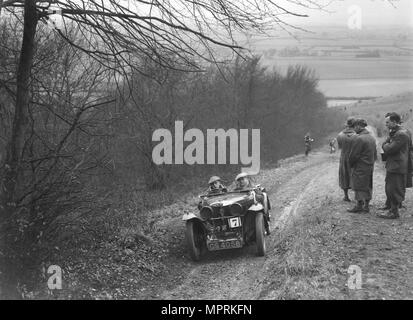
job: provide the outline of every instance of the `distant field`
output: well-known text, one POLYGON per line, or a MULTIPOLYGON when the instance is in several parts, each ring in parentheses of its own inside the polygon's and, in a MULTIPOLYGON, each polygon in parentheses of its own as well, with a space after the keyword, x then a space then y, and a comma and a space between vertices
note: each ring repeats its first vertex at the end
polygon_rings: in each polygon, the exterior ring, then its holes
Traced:
POLYGON ((368 59, 358 58, 322 57, 324 58, 314 57, 277 57, 274 59, 262 59, 263 64, 269 67, 274 67, 284 73, 290 65, 306 65, 315 70, 321 80, 361 79, 369 79, 373 78, 378 79, 400 79, 413 78, 413 58, 408 57, 388 58, 370 58, 368 59))
POLYGON ((305 65, 313 69, 320 80, 320 88, 326 96, 356 97, 367 96, 385 96, 409 91, 413 89, 413 59, 406 58, 390 59, 349 59, 327 58, 321 59, 309 57, 305 58, 278 58, 274 60, 263 60, 263 64, 270 68, 274 68, 285 74, 289 65, 305 65))
POLYGON ((325 27, 307 29, 308 32, 299 32, 293 33, 294 37, 290 34, 278 35, 273 35, 272 37, 258 36, 252 37, 249 41, 256 51, 260 51, 274 48, 279 49, 288 46, 310 47, 317 46, 329 47, 333 46, 337 47, 341 46, 380 47, 385 47, 394 46, 395 43, 402 47, 413 47, 413 36, 411 28, 399 28, 391 29, 387 28, 379 30, 376 28, 363 28, 363 32, 350 32, 346 27, 334 28, 329 27, 325 27))
MULTIPOLYGON (((312 38, 308 38, 297 40, 289 38, 274 38, 272 39, 266 39, 255 41, 253 41, 254 49, 258 51, 262 51, 275 48, 275 49, 279 49, 288 46, 311 47, 325 47, 327 48, 332 47, 351 46, 383 48, 388 48, 394 46, 394 39, 353 39, 349 38, 333 39, 312 38)), ((413 41, 398 41, 397 43, 400 47, 407 48, 413 48, 413 41)))
POLYGON ((399 93, 408 91, 413 89, 413 78, 408 79, 362 79, 330 80, 322 80, 319 82, 319 86, 322 92, 327 96, 340 96, 357 97, 370 96, 381 97, 399 93))
POLYGON ((413 31, 409 29, 381 29, 367 28, 360 32, 351 33, 346 28, 338 27, 316 27, 313 34, 297 31, 295 39, 290 36, 267 38, 250 38, 249 47, 258 54, 262 55, 262 63, 269 68, 274 68, 284 73, 290 65, 305 65, 314 70, 320 81, 320 89, 328 97, 360 97, 371 96, 380 97, 397 94, 408 91, 413 90, 413 37, 413 31), (378 58, 361 58, 357 56, 373 53, 377 52, 378 58))

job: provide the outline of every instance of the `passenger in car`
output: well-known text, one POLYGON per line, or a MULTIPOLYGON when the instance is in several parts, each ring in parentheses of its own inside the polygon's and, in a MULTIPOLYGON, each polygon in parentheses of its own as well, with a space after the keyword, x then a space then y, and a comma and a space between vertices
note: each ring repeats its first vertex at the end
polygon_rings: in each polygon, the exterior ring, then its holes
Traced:
POLYGON ((209 180, 208 185, 209 183, 208 194, 212 194, 224 192, 227 192, 227 190, 223 185, 221 182, 221 178, 217 176, 212 176, 209 180))

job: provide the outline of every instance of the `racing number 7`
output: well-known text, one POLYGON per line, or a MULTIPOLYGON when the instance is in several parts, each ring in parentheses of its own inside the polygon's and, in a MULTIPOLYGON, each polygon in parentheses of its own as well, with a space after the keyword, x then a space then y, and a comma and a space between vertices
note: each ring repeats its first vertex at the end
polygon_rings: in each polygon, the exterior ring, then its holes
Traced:
POLYGON ((235 217, 237 218, 231 218, 229 221, 230 227, 233 228, 240 227, 241 225, 241 221, 240 217, 235 217))

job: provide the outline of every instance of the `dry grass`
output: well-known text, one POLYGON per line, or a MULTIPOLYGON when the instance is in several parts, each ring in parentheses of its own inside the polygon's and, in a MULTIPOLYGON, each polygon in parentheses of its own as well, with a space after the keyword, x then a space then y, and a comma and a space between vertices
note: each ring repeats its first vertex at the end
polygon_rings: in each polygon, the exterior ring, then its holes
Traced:
MULTIPOLYGON (((285 230, 280 234, 276 252, 273 253, 275 258, 266 277, 273 279, 261 292, 261 298, 270 299, 411 299, 413 295, 411 248, 413 241, 413 214, 405 209, 401 211, 401 219, 396 221, 383 220, 377 217, 378 209, 384 202, 384 170, 378 164, 375 175, 375 187, 372 211, 370 215, 349 214, 345 210, 350 206, 340 201, 341 194, 329 195, 319 201, 307 202, 299 215, 295 216, 285 230), (358 265, 362 270, 362 290, 351 290, 346 286, 349 278, 348 269, 352 265, 358 265)), ((408 191, 405 206, 411 208, 413 200, 408 191)))
POLYGON ((283 233, 280 240, 276 254, 280 255, 278 259, 279 263, 270 271, 273 275, 274 281, 260 294, 267 299, 279 299, 283 300, 298 299, 336 299, 342 297, 340 291, 347 289, 341 284, 345 284, 347 270, 342 255, 335 250, 338 237, 334 230, 336 225, 333 218, 327 213, 317 213, 316 215, 296 217, 290 225, 283 233))

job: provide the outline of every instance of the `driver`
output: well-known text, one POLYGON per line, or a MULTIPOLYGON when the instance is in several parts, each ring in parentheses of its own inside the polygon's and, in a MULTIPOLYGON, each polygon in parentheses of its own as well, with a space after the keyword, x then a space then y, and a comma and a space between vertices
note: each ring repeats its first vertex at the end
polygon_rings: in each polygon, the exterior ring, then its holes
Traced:
POLYGON ((209 183, 208 194, 211 194, 223 192, 225 192, 228 190, 222 185, 221 180, 221 178, 217 176, 212 176, 209 180, 208 185, 209 183))

